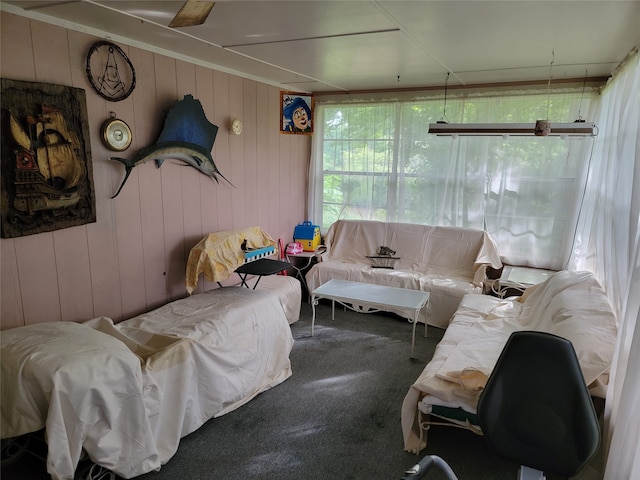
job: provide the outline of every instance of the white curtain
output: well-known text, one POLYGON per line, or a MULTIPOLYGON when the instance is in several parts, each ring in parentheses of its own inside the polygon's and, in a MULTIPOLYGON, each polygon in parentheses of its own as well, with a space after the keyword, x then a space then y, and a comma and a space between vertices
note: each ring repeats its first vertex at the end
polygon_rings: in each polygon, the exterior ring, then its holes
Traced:
POLYGON ((606 461, 604 480, 640 479, 640 361, 640 329, 638 325, 640 306, 640 56, 635 50, 622 65, 603 91, 596 120, 601 129, 589 169, 585 197, 581 210, 570 265, 570 269, 588 269, 596 273, 608 294, 619 319, 619 335, 605 407, 605 424, 603 444, 606 461))
MULTIPOLYGON (((496 241, 504 263, 557 270, 565 267, 574 235, 577 212, 583 196, 584 173, 594 145, 594 138, 526 137, 440 137, 428 134, 428 124, 440 120, 443 108, 442 99, 423 99, 329 103, 317 102, 309 185, 309 218, 325 229, 338 219, 361 219, 476 228, 487 230, 496 241)), ((448 99, 446 120, 452 122, 531 122, 548 114, 547 105, 553 105, 550 118, 558 122, 570 122, 581 116, 580 107, 588 108, 594 96, 582 88, 568 88, 550 93, 546 91, 474 92, 448 99)))

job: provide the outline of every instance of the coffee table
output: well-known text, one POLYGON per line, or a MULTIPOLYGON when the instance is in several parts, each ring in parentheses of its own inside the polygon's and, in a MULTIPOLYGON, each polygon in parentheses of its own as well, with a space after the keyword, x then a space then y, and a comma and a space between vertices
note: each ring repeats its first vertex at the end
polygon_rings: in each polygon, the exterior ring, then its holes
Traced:
MULTIPOLYGON (((422 291, 336 279, 332 279, 311 292, 311 300, 313 312, 312 317, 312 336, 314 335, 315 315, 315 307, 320 299, 328 299, 332 301, 332 321, 335 317, 335 302, 339 303, 345 307, 360 313, 373 313, 383 311, 399 311, 413 323, 412 334, 412 341, 410 357, 413 358, 416 326, 420 312, 427 304, 430 293, 422 291)), ((427 326, 425 322, 425 338, 427 334, 427 326)))

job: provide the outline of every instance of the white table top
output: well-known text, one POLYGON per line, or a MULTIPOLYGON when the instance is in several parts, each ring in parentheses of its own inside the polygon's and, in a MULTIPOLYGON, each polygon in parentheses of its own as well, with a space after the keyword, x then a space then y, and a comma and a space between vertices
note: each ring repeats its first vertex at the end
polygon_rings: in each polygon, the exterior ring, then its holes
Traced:
POLYGON ((324 298, 348 302, 361 302, 372 305, 382 305, 394 307, 413 309, 420 308, 425 305, 429 298, 429 292, 357 282, 344 280, 332 279, 319 287, 312 292, 312 296, 318 296, 324 298))
POLYGON ((511 266, 505 266, 500 279, 502 283, 506 284, 510 283, 529 286, 541 283, 549 278, 549 276, 556 272, 548 270, 527 267, 511 266))

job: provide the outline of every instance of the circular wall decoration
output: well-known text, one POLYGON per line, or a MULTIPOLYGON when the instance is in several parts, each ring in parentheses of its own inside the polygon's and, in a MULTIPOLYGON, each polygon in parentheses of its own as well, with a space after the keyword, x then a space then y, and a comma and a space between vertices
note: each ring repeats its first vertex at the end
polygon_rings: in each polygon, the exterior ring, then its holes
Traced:
POLYGON ((241 121, 238 119, 234 119, 232 122, 231 126, 232 128, 232 132, 236 135, 240 135, 242 131, 243 126, 241 121))
POLYGON ((104 121, 101 127, 101 138, 104 144, 109 150, 116 151, 124 151, 129 147, 132 141, 132 133, 127 123, 117 118, 112 113, 112 117, 104 121))
POLYGON ((92 45, 87 55, 86 64, 86 71, 89 81, 96 92, 105 99, 115 102, 120 101, 126 98, 131 94, 135 87, 136 80, 135 75, 135 70, 131 62, 125 53, 119 46, 107 41, 99 41, 92 45))

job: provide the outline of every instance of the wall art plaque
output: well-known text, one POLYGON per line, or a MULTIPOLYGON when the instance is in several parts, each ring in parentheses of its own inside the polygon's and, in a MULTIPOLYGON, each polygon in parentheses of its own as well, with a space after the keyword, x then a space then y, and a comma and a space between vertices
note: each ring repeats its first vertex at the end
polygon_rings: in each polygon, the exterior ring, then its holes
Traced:
POLYGON ((95 222, 96 218, 95 200, 85 90, 61 85, 4 79, 1 80, 1 194, 1 237, 6 238, 25 236, 95 222))

